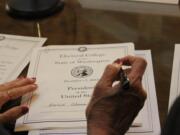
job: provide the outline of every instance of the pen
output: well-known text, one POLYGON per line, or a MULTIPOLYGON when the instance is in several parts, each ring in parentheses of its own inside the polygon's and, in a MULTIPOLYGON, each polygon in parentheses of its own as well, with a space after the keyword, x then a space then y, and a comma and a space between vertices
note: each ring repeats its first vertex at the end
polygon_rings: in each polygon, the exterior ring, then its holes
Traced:
POLYGON ((121 68, 119 72, 120 81, 122 85, 122 87, 124 90, 128 90, 130 86, 130 82, 126 74, 122 68, 121 68))

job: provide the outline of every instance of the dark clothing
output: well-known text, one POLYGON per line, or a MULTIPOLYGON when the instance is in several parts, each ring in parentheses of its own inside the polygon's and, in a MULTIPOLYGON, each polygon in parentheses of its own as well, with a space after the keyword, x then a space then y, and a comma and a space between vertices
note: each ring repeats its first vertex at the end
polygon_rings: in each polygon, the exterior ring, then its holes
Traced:
POLYGON ((3 126, 5 125, 0 124, 0 135, 11 135, 8 130, 3 126))
POLYGON ((163 128, 162 129, 161 135, 180 135, 180 97, 178 97, 172 106, 168 115, 167 119, 163 128))

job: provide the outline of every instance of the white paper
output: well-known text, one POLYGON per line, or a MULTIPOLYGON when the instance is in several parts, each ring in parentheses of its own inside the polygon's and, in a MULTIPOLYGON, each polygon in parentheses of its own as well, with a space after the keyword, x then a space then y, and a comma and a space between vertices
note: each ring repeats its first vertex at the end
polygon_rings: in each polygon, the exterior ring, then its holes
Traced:
POLYGON ((60 130, 56 129, 54 130, 35 130, 29 131, 28 135, 87 135, 87 133, 86 129, 62 129, 60 130))
MULTIPOLYGON (((178 4, 179 0, 128 0, 131 1, 135 1, 148 2, 153 2, 158 3, 171 4, 178 4)), ((119 0, 121 1, 123 0, 119 0)))
POLYGON ((142 115, 142 121, 143 121, 142 125, 143 125, 142 127, 132 128, 131 127, 127 134, 128 135, 141 135, 139 134, 146 135, 159 135, 160 133, 160 125, 158 108, 156 92, 154 80, 154 76, 152 63, 151 52, 150 50, 146 50, 142 51, 135 51, 136 56, 138 56, 142 57, 146 59, 148 64, 147 63, 147 67, 143 77, 143 85, 147 93, 147 99, 143 108, 139 114, 144 113, 144 115, 142 115))
POLYGON ((169 100, 169 104, 168 108, 170 109, 175 100, 180 94, 180 78, 179 80, 180 76, 180 44, 176 44, 175 46, 174 57, 173 64, 172 73, 171 80, 170 93, 169 100))
MULTIPOLYGON (((131 127, 127 134, 125 135, 141 135, 139 134, 146 135, 159 135, 160 133, 160 126, 158 109, 157 102, 155 87, 154 80, 153 69, 152 65, 151 52, 148 50, 144 51, 135 51, 135 54, 146 59, 148 64, 143 78, 143 85, 146 90, 148 95, 147 100, 145 104, 138 117, 141 116, 140 118, 141 118, 143 123, 141 124, 144 126, 140 127, 131 127)), ((29 131, 29 135, 47 135, 45 134, 52 135, 56 134, 59 135, 65 135, 75 134, 80 135, 78 134, 85 135, 87 134, 86 129, 57 129, 55 130, 41 130, 29 131)))
MULTIPOLYGON (((83 8, 94 9, 104 10, 109 11, 117 11, 130 13, 147 14, 163 15, 174 16, 180 16, 180 12, 179 5, 177 4, 164 4, 154 3, 140 2, 136 2, 132 0, 133 1, 119 0, 83 0, 79 0, 80 3, 83 8)), ((111 16, 108 16, 106 17, 110 17, 111 16)), ((102 17, 103 16, 99 17, 102 18, 102 17)), ((113 17, 110 18, 114 19, 113 18, 113 17)), ((85 15, 84 17, 86 17, 85 15)), ((120 21, 119 23, 121 23, 120 21)), ((103 17, 104 19, 104 16, 103 17)), ((88 17, 87 18, 88 20, 88 17)))
MULTIPOLYGON (((102 74, 106 65, 112 62, 118 58, 125 56, 129 54, 134 54, 134 45, 131 43, 125 43, 123 44, 95 45, 68 46, 53 46, 44 48, 40 48, 35 51, 32 57, 31 62, 29 69, 28 76, 37 78, 38 90, 34 94, 34 95, 28 102, 30 108, 29 113, 17 121, 16 127, 16 131, 25 130, 35 129, 50 128, 59 128, 86 127, 85 109, 90 98, 94 87, 96 83, 102 74)), ((28 97, 24 98, 24 100, 28 97)))
POLYGON ((20 74, 23 69, 28 63, 32 52, 35 47, 39 47, 43 45, 46 40, 46 38, 38 38, 32 37, 18 36, 12 35, 0 34, 0 83, 2 83, 15 79, 20 74))

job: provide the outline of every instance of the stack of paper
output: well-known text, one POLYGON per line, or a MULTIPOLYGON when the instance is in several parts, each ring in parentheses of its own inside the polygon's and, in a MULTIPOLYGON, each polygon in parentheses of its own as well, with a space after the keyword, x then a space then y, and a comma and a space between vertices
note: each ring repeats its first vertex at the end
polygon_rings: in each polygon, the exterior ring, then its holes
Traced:
MULTIPOLYGON (((86 126, 85 109, 93 91, 95 85, 101 76, 106 65, 121 57, 131 54, 132 56, 134 53, 134 45, 131 43, 124 43, 122 44, 96 45, 66 46, 55 46, 40 48, 36 49, 33 53, 29 69, 28 76, 37 78, 38 90, 34 93, 24 96, 22 102, 26 102, 30 107, 29 113, 17 121, 16 126, 16 131, 20 131, 29 130, 31 135, 56 134, 86 134, 86 126)), ((153 73, 151 55, 150 51, 135 51, 136 55, 143 57, 148 61, 148 66, 143 79, 143 83, 148 95, 145 105, 134 122, 127 134, 140 135, 138 134, 149 135, 158 135, 160 132, 160 128, 157 104, 153 73)))
POLYGON ((171 82, 170 93, 169 102, 169 106, 168 108, 170 109, 175 100, 180 94, 180 78, 179 80, 180 76, 180 44, 177 44, 175 45, 174 58, 172 71, 171 82))
MULTIPOLYGON (((178 4, 179 2, 179 0, 128 0, 131 1, 135 1, 148 2, 160 3, 167 4, 178 4)), ((123 0, 118 0, 121 1, 123 0)))
MULTIPOLYGON (((93 9, 110 11, 114 11, 131 13, 146 14, 153 14, 157 16, 158 15, 178 16, 179 16, 180 8, 179 10, 178 0, 142 0, 143 1, 147 1, 148 2, 146 2, 136 2, 137 0, 97 0, 79 0, 80 3, 83 8, 93 9), (148 1, 156 1, 162 3, 172 3, 170 4, 165 4, 153 3, 149 2, 148 1)), ((99 20, 100 22, 100 19, 104 19, 106 17, 113 19, 112 17, 107 15, 108 16, 101 16, 99 20)), ((91 16, 89 16, 85 19, 91 19, 91 16)), ((123 23, 119 21, 118 23, 123 23)), ((86 17, 85 15, 84 17, 86 17)))
POLYGON ((5 82, 10 81, 16 78, 18 78, 17 77, 28 63, 30 60, 31 54, 34 48, 42 46, 46 40, 46 38, 38 38, 32 37, 18 36, 2 34, 0 34, 0 84, 5 82))
MULTIPOLYGON (((93 91, 94 86, 99 79, 103 72, 106 65, 113 62, 117 58, 122 57, 129 54, 133 54, 134 48, 133 44, 116 44, 112 45, 105 45, 73 46, 51 46, 49 47, 36 49, 33 53, 29 69, 28 76, 37 78, 38 89, 34 96, 27 101, 30 107, 29 113, 22 118, 17 122, 16 129, 17 131, 26 130, 40 129, 45 128, 73 128, 86 127, 85 109, 93 91)), ((26 100, 26 98, 23 99, 26 100)))

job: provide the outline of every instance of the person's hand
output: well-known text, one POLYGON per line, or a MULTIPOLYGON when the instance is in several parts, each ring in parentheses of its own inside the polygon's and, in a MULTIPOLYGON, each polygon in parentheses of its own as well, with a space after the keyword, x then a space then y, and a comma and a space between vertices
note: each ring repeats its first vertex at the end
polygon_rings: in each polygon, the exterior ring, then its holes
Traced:
POLYGON ((88 131, 88 135, 100 134, 103 135, 124 135, 131 125, 133 121, 144 104, 147 95, 141 83, 142 77, 146 68, 147 63, 143 58, 131 56, 126 56, 126 57, 116 60, 114 63, 107 66, 101 78, 96 85, 91 99, 88 106, 86 110, 87 124, 88 131), (123 90, 121 86, 121 82, 114 85, 115 81, 119 80, 119 72, 123 65, 127 65, 132 67, 126 70, 127 75, 130 81, 130 88, 127 90, 123 90))
POLYGON ((129 78, 131 87, 133 87, 136 92, 137 93, 141 96, 143 97, 141 98, 146 97, 146 91, 144 91, 142 84, 142 78, 146 68, 147 64, 146 60, 144 58, 140 57, 130 56, 126 56, 126 57, 119 59, 118 59, 114 62, 119 64, 123 63, 122 64, 127 66, 131 66, 131 68, 126 69, 126 71, 128 78, 129 78))
MULTIPOLYGON (((6 83, 0 85, 0 108, 7 102, 11 100, 17 99, 18 98, 27 93, 32 92, 37 88, 37 85, 35 83, 36 79, 34 78, 19 78, 15 80, 10 82, 6 83)), ((28 106, 24 105, 20 105, 12 108, 2 113, 0 113, 0 123, 7 123, 11 121, 15 121, 15 120, 28 112, 28 106)))

